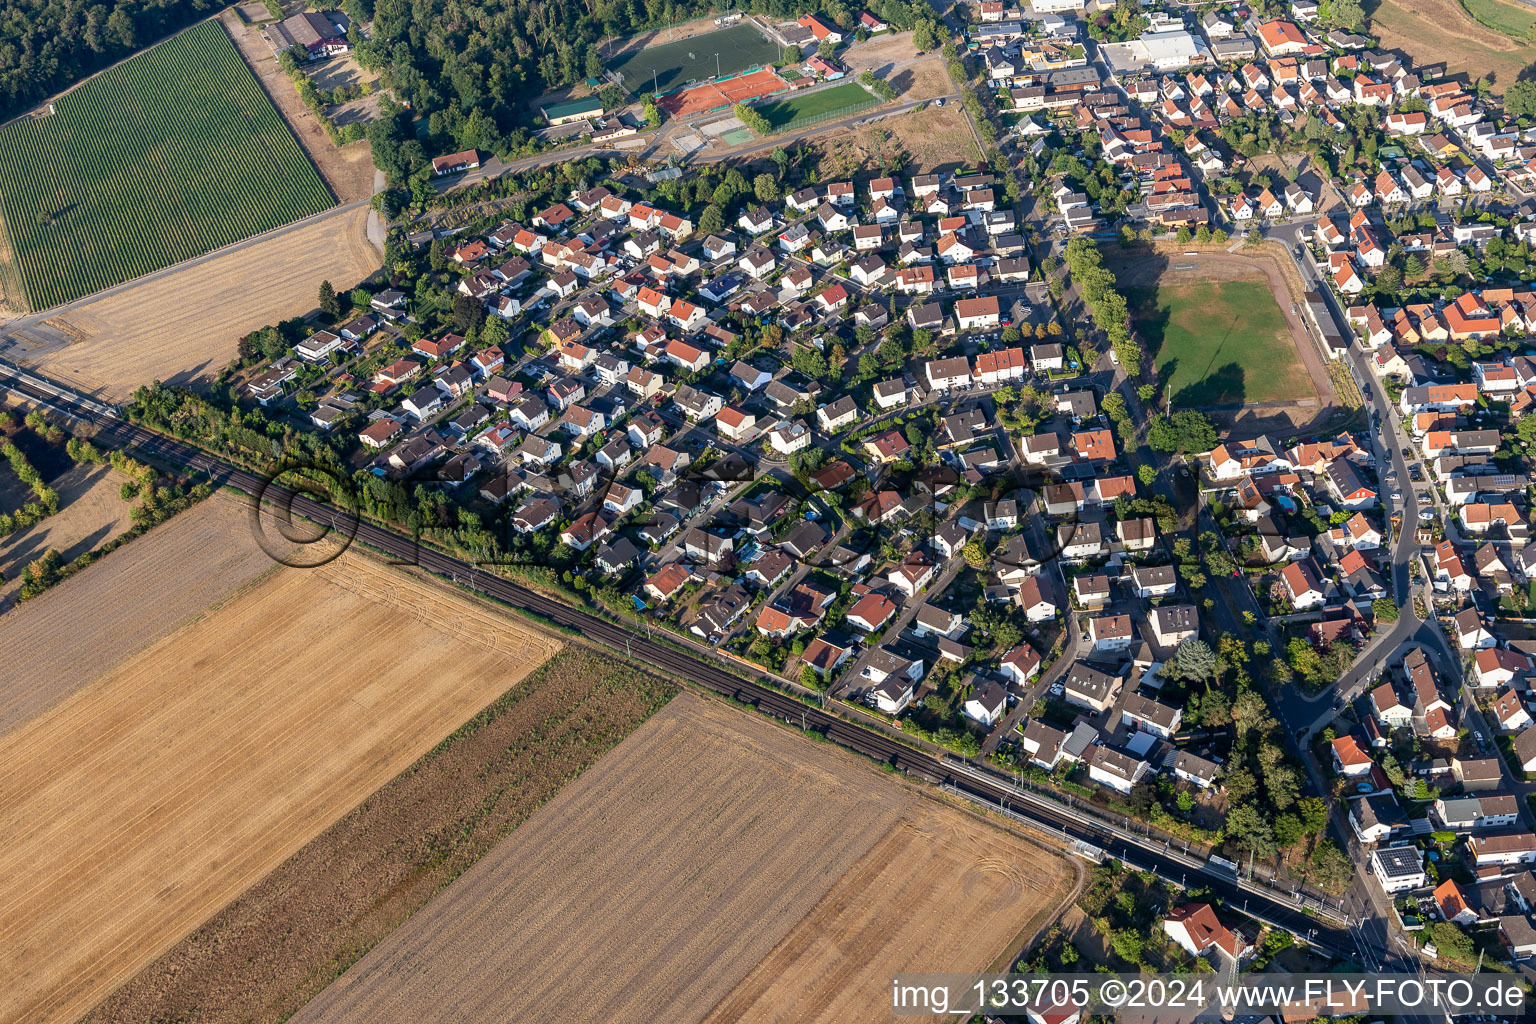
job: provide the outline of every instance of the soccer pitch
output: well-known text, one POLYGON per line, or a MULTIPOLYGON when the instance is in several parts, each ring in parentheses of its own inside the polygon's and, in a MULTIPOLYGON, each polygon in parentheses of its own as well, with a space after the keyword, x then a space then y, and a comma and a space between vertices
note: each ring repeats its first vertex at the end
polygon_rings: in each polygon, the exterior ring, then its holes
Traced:
POLYGON ((766 37, 752 24, 744 23, 675 42, 650 46, 624 54, 608 65, 609 70, 622 74, 624 86, 633 93, 664 93, 693 81, 702 81, 775 62, 781 53, 778 45, 766 37))

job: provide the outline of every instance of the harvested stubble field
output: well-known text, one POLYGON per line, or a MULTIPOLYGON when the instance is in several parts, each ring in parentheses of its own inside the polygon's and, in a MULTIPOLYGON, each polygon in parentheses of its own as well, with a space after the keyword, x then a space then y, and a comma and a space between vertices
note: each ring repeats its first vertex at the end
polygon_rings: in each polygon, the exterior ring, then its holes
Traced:
POLYGON ((367 208, 339 212, 78 306, 48 321, 48 325, 74 340, 19 359, 65 382, 120 402, 135 388, 155 380, 187 384, 210 379, 236 358, 238 339, 254 329, 313 311, 320 282, 329 279, 338 290, 350 288, 377 270, 382 255, 365 237, 367 208))
POLYGON ((0 855, 0 1021, 34 1024, 75 1019, 268 873, 551 655, 559 642, 397 571, 349 555, 319 570, 282 570, 160 641, 0 740, 0 828, 8 839, 0 855))
POLYGON ((183 624, 188 618, 221 601, 275 565, 252 537, 249 507, 217 495, 153 529, 67 581, 0 616, 0 648, 6 651, 8 683, 0 689, 0 737, 37 715, 183 624))
MULTIPOLYGON (((464 871, 676 694, 676 685, 583 647, 567 647, 523 680, 152 964, 85 1018, 83 1024, 112 1024, 163 1019, 185 1024, 208 1022, 275 1024, 287 1018, 464 871)), ((411 1019, 391 1012, 379 1021, 411 1019)))
POLYGON ((1074 871, 1064 856, 920 795, 852 755, 723 704, 685 692, 294 1017, 295 1024, 367 1024, 386 1019, 474 1024, 509 1021, 696 1022, 703 1020, 882 1020, 894 969, 983 969, 1071 895, 1074 871))

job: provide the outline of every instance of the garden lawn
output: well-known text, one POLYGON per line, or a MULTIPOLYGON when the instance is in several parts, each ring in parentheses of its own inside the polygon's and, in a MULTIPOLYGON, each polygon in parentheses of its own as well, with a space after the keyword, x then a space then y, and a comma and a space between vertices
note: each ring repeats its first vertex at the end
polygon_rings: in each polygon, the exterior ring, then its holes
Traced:
POLYGON ((1172 406, 1184 408, 1294 401, 1317 396, 1296 351, 1290 330, 1266 283, 1258 281, 1223 282, 1189 282, 1132 290, 1127 295, 1136 329, 1142 334, 1172 406))

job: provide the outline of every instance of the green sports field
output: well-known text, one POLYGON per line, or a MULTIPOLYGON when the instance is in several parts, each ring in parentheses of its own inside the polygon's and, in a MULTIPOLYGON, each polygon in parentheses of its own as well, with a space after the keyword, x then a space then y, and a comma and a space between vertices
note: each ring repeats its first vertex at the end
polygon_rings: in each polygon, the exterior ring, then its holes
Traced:
POLYGON ((779 46, 751 24, 743 23, 675 42, 649 46, 623 55, 608 64, 608 69, 622 74, 625 88, 634 93, 666 93, 691 81, 703 81, 717 77, 717 53, 719 75, 728 76, 746 69, 777 62, 780 55, 779 46))
POLYGON ((1136 329, 1141 334, 1174 407, 1198 407, 1292 401, 1317 397, 1309 377, 1301 364, 1288 326, 1266 283, 1254 281, 1184 282, 1128 291, 1127 295, 1136 329))
POLYGON ((800 119, 820 115, 863 104, 874 105, 877 100, 866 89, 854 82, 844 84, 805 94, 792 95, 754 108, 765 117, 773 128, 781 129, 800 119))
POLYGON ((30 308, 41 309, 68 302, 329 208, 335 200, 217 21, 205 21, 92 78, 56 100, 49 115, 14 122, 0 131, 0 212, 30 308))

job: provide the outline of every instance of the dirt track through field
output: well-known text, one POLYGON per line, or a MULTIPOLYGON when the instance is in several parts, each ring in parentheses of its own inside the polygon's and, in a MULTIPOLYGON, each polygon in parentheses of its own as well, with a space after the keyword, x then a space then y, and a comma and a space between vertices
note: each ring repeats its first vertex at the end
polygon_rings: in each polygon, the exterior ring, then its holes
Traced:
POLYGON ((0 740, 0 913, 0 1022, 71 1021, 280 863, 553 653, 559 643, 403 574, 350 555, 319 570, 283 570, 148 649, 0 740))
POLYGON ((326 216, 299 227, 72 308, 48 320, 48 325, 77 340, 30 358, 19 350, 12 356, 56 378, 112 400, 125 401, 136 387, 158 380, 183 384, 209 380, 236 358, 239 339, 252 330, 311 312, 316 306, 319 284, 328 279, 339 292, 352 288, 379 268, 381 255, 366 238, 366 207, 326 216))
MULTIPOLYGON (((700 1021, 788 936, 799 961, 847 985, 884 984, 898 959, 985 967, 1043 906, 1066 894, 1071 871, 1057 855, 1013 837, 969 838, 990 831, 961 814, 920 797, 853 756, 725 705, 684 692, 296 1015, 293 1024, 358 1024, 389 1020, 483 1024, 519 1021, 686 1023, 700 1021), (901 901, 936 907, 919 889, 927 883, 940 891, 945 913, 966 926, 963 946, 940 947, 958 934, 921 909, 909 914, 901 901), (887 864, 871 876, 875 856, 912 854, 916 861, 887 864), (851 937, 842 949, 816 939, 827 933, 851 937), (866 926, 907 928, 896 935, 867 935, 866 926)), ((754 991, 749 1003, 781 997, 754 991)), ((807 1020, 795 1011, 772 1020, 807 1020)))

